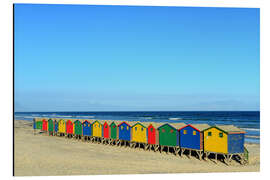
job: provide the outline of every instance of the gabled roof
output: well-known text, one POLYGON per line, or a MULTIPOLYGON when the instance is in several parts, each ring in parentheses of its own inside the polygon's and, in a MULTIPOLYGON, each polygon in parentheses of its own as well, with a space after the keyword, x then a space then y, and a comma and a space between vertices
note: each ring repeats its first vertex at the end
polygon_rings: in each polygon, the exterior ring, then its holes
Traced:
POLYGON ((142 122, 142 124, 144 124, 148 129, 151 124, 155 129, 156 129, 163 125, 164 125, 164 123, 156 122, 142 122))
POLYGON ((216 127, 220 129, 225 131, 226 132, 230 134, 231 133, 244 133, 246 132, 237 127, 233 125, 216 125, 216 127))
POLYGON ((145 128, 147 127, 142 123, 140 122, 132 122, 131 125, 131 127, 133 127, 138 124, 139 124, 145 128))
POLYGON ((159 130, 162 126, 168 125, 176 130, 178 130, 183 127, 187 125, 184 123, 172 123, 168 124, 170 123, 166 123, 158 127, 159 130))
POLYGON ((102 125, 103 123, 99 120, 95 120, 95 122, 94 120, 92 124, 96 123, 97 122, 102 125))
POLYGON ((212 129, 210 128, 215 128, 221 131, 222 131, 227 134, 232 134, 237 133, 235 134, 244 133, 246 132, 242 130, 241 129, 236 127, 237 126, 231 125, 214 125, 216 126, 212 126, 204 130, 212 129))
POLYGON ((189 124, 179 129, 180 130, 188 126, 189 126, 195 129, 200 132, 204 131, 204 130, 209 128, 210 126, 207 124, 189 124))
POLYGON ((121 122, 119 125, 118 123, 118 127, 125 123, 126 124, 130 127, 131 127, 129 123, 131 122, 126 123, 128 122, 125 121, 121 122))

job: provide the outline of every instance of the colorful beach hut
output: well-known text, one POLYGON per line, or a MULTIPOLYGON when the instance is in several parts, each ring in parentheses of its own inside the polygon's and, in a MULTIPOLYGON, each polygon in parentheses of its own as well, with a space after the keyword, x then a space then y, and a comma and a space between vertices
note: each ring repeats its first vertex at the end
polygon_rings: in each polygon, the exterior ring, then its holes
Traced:
POLYGON ((182 128, 183 127, 187 125, 184 123, 172 123, 170 124, 166 123, 159 127, 158 126, 159 136, 159 144, 163 146, 179 146, 179 136, 178 129, 182 128))
POLYGON ((245 132, 242 130, 232 125, 218 125, 210 127, 204 131, 204 151, 209 152, 220 153, 227 154, 244 153, 244 138, 245 132))
POLYGON ((135 124, 134 122, 132 126, 131 127, 131 142, 143 143, 147 143, 147 127, 142 124, 143 123, 137 122, 135 124))
POLYGON ((93 122, 92 127, 93 137, 96 137, 101 138, 102 136, 102 123, 101 125, 100 121, 97 120, 93 122))
POLYGON ((107 121, 104 121, 102 128, 103 126, 103 136, 105 139, 109 139, 110 137, 110 127, 107 121))
POLYGON ((112 140, 116 140, 118 137, 117 125, 115 121, 112 121, 110 124, 110 137, 112 140))
POLYGON ((110 144, 115 145, 118 143, 120 143, 120 142, 118 138, 118 132, 119 134, 118 129, 118 124, 122 123, 120 122, 122 121, 111 121, 110 124, 110 144))
POLYGON ((42 123, 43 123, 41 118, 33 118, 33 129, 40 129, 41 131, 42 127, 42 123))
POLYGON ((80 120, 75 120, 74 123, 74 134, 76 137, 77 138, 81 138, 82 134, 82 124, 80 120))
POLYGON ((92 130, 90 121, 86 120, 84 121, 83 121, 82 125, 83 123, 83 136, 87 137, 88 141, 90 139, 88 139, 91 135, 92 137, 92 135, 91 131, 92 133, 91 128, 92 130))
POLYGON ((58 131, 58 123, 56 119, 54 121, 54 135, 57 135, 58 131))
POLYGON ((42 128, 43 122, 41 118, 35 118, 36 124, 36 129, 38 129, 42 130, 42 128))
POLYGON ((158 126, 159 136, 159 143, 161 148, 160 151, 163 152, 161 151, 165 148, 163 147, 167 147, 167 152, 168 152, 170 147, 172 147, 175 153, 177 153, 180 151, 179 140, 179 132, 178 130, 187 125, 184 123, 173 123, 169 124, 167 123, 163 125, 159 127, 158 126))
POLYGON ((64 136, 66 133, 66 125, 65 120, 61 119, 58 121, 58 131, 60 136, 64 136))
POLYGON ((66 133, 68 137, 72 137, 74 132, 73 121, 71 120, 67 120, 66 123, 66 133))
POLYGON ((127 123, 125 121, 123 122, 118 125, 118 130, 119 140, 126 141, 130 141, 131 139, 131 129, 130 131, 131 126, 127 123))
POLYGON ((184 153, 184 151, 189 151, 189 155, 191 155, 191 151, 195 151, 201 161, 203 154, 203 132, 204 130, 209 128, 210 126, 207 124, 189 124, 181 128, 180 129, 180 137, 179 142, 181 149, 181 153, 184 153))
POLYGON ((149 151, 152 147, 154 150, 155 151, 157 151, 159 147, 159 134, 158 127, 162 126, 164 124, 160 123, 156 123, 152 122, 153 123, 148 123, 147 126, 147 141, 150 146, 149 151))
POLYGON ((54 127, 54 123, 52 119, 49 119, 48 122, 48 131, 50 135, 53 135, 54 127))
POLYGON ((48 123, 46 119, 43 119, 42 122, 42 130, 44 131, 48 131, 48 123))

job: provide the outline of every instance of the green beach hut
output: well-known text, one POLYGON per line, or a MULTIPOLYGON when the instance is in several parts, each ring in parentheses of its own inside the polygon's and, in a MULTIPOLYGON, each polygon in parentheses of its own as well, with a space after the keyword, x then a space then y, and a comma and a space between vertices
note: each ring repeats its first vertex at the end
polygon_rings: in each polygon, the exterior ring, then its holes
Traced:
POLYGON ((81 139, 82 133, 82 122, 80 120, 76 120, 74 123, 74 132, 75 138, 80 139, 81 139))
POLYGON ((117 139, 117 124, 113 121, 110 125, 110 138, 113 139, 117 139))
POLYGON ((179 146, 179 132, 178 130, 187 125, 184 123, 172 123, 170 124, 166 123, 158 128, 159 134, 159 143, 162 151, 164 147, 167 147, 167 152, 168 152, 170 147, 174 149, 175 153, 176 151, 178 152, 180 147, 179 146))
POLYGON ((35 118, 36 127, 34 128, 39 129, 41 130, 42 128, 42 123, 43 123, 41 118, 35 118))
POLYGON ((48 122, 48 131, 49 135, 53 135, 54 127, 54 123, 52 119, 49 119, 48 122))

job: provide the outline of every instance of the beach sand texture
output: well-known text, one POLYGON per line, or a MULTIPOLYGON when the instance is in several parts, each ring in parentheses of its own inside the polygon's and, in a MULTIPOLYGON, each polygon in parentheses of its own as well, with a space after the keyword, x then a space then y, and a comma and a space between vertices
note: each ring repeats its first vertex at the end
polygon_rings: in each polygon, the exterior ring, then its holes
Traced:
POLYGON ((155 152, 150 152, 136 149, 132 149, 128 147, 116 147, 107 145, 90 143, 72 139, 67 139, 62 137, 48 136, 44 134, 38 134, 34 135, 32 127, 32 122, 16 120, 14 129, 15 133, 14 139, 15 141, 14 154, 15 162, 14 166, 15 176, 35 176, 70 175, 119 174, 140 174, 165 173, 218 172, 250 172, 259 171, 260 167, 260 146, 257 144, 247 144, 246 146, 250 154, 250 160, 249 164, 244 166, 234 162, 229 167, 221 162, 215 163, 211 161, 200 161, 193 157, 190 158, 177 156, 170 154, 155 152))

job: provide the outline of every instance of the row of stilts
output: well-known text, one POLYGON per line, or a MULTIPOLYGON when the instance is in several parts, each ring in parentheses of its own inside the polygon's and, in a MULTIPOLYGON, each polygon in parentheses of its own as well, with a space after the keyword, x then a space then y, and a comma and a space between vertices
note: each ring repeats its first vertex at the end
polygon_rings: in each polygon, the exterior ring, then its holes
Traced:
POLYGON ((233 160, 243 165, 248 164, 248 160, 244 158, 244 154, 240 153, 234 154, 225 154, 213 152, 204 152, 203 150, 199 150, 186 148, 181 148, 178 146, 165 146, 157 144, 151 144, 136 142, 132 142, 124 140, 115 139, 99 137, 87 136, 76 135, 72 134, 62 133, 51 132, 47 132, 48 135, 55 136, 63 137, 67 138, 71 138, 84 141, 85 142, 89 142, 113 146, 124 147, 129 147, 134 149, 138 149, 146 151, 151 151, 169 154, 173 154, 177 156, 183 157, 184 155, 188 157, 189 158, 194 157, 200 160, 208 161, 209 160, 215 163, 218 163, 218 161, 222 162, 227 165, 230 165, 233 160))

